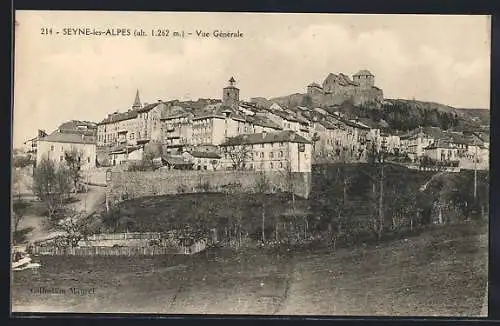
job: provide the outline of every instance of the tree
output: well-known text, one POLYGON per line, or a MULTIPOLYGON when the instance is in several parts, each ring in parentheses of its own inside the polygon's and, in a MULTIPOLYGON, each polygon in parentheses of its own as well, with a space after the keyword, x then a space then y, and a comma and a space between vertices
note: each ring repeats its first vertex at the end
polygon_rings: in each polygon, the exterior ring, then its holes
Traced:
POLYGON ((70 149, 72 150, 64 152, 64 157, 68 170, 69 177, 72 179, 75 193, 76 193, 78 189, 78 185, 82 177, 81 170, 82 163, 81 158, 83 155, 83 151, 79 150, 75 148, 70 149))
POLYGON ((239 170, 245 168, 246 163, 251 156, 251 145, 241 144, 243 145, 225 146, 224 148, 225 154, 229 157, 233 170, 239 170))
POLYGON ((16 167, 23 168, 35 164, 32 158, 28 155, 14 155, 13 158, 12 162, 12 166, 18 168, 16 167))
POLYGON ((385 221, 384 212, 384 191, 385 175, 384 166, 385 152, 384 144, 379 152, 373 142, 372 145, 367 154, 369 164, 378 172, 374 174, 361 171, 371 180, 372 186, 372 190, 370 194, 370 198, 377 213, 372 215, 372 227, 379 241, 381 240, 383 234, 385 221), (376 205, 375 202, 379 202, 376 205))
MULTIPOLYGON (((19 230, 19 225, 25 215, 27 210, 30 205, 29 203, 21 199, 20 199, 13 202, 12 212, 13 224, 13 231, 15 236, 18 232, 19 230)), ((16 241, 16 237, 13 237, 14 241, 16 241)))
POLYGON ((15 196, 20 197, 21 193, 21 189, 22 177, 21 172, 16 168, 12 167, 12 190, 13 196, 15 196))
POLYGON ((44 157, 37 166, 34 171, 33 190, 35 194, 41 201, 45 203, 47 210, 49 219, 54 218, 56 211, 62 207, 67 196, 71 188, 71 180, 67 171, 63 166, 57 166, 53 161, 46 157, 44 157))
POLYGON ((160 142, 156 141, 150 141, 149 143, 144 146, 143 153, 142 162, 144 166, 154 168, 154 159, 159 158, 162 156, 163 152, 163 148, 160 142))
POLYGON ((64 232, 60 239, 63 245, 73 247, 77 247, 80 240, 85 239, 91 232, 92 223, 92 219, 90 216, 86 216, 86 213, 73 210, 67 210, 67 217, 63 219, 59 225, 59 229, 64 232))
POLYGON ((265 231, 266 209, 266 198, 265 194, 270 190, 270 182, 264 171, 263 170, 257 178, 256 182, 256 186, 255 188, 257 193, 260 194, 261 201, 262 227, 261 225, 262 239, 263 244, 265 241, 265 231))

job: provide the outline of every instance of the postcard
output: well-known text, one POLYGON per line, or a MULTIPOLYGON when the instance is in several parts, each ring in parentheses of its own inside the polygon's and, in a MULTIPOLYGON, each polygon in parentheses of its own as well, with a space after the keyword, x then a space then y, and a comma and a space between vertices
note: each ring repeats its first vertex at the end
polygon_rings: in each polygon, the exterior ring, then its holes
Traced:
POLYGON ((283 316, 347 316, 486 317, 488 302, 488 274, 490 114, 490 16, 179 12, 19 11, 15 11, 12 185, 11 312, 26 312, 272 315, 283 316))

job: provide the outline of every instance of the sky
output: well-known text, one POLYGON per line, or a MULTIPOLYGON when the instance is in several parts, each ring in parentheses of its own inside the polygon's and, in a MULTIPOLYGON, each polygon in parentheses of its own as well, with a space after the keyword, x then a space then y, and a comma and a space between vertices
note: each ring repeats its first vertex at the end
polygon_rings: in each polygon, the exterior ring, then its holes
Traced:
POLYGON ((152 103, 158 100, 220 98, 229 78, 235 76, 242 100, 259 96, 267 98, 305 92, 307 83, 321 83, 330 72, 352 75, 361 69, 369 69, 375 76, 375 85, 382 89, 386 98, 402 98, 436 102, 460 108, 490 108, 490 17, 484 16, 302 14, 213 13, 16 11, 14 81, 13 146, 18 147, 26 140, 35 136, 39 128, 52 132, 63 122, 74 119, 99 122, 114 111, 125 111, 131 107, 138 88, 142 102, 152 103), (63 36, 64 28, 119 29, 144 30, 148 36, 63 36), (215 30, 241 32, 244 37, 227 39, 195 37, 197 30, 211 33, 215 30), (152 29, 169 29, 169 37, 150 36, 152 29), (191 32, 194 36, 172 37, 173 31, 191 32), (42 35, 41 28, 52 28, 52 35, 42 35))

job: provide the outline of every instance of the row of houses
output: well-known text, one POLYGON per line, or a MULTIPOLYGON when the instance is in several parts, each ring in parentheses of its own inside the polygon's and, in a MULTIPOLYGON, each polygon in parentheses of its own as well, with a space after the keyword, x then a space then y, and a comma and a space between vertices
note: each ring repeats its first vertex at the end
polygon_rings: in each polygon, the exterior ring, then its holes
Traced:
MULTIPOLYGON (((118 164, 136 159, 141 156, 142 146, 150 142, 158 142, 163 145, 166 162, 184 162, 189 155, 193 156, 192 160, 194 169, 229 168, 235 165, 228 156, 228 144, 237 141, 245 148, 257 145, 258 138, 261 146, 276 146, 275 143, 288 143, 289 152, 305 153, 300 165, 290 158, 286 166, 298 171, 309 171, 312 157, 333 153, 336 147, 352 154, 359 159, 366 154, 366 140, 378 140, 379 130, 366 125, 357 120, 348 119, 340 114, 334 115, 324 110, 304 107, 286 108, 274 103, 267 107, 258 106, 254 103, 239 101, 239 90, 235 85, 235 79, 231 78, 228 85, 223 89, 222 100, 199 100, 201 105, 176 101, 158 101, 153 104, 141 103, 138 91, 132 107, 125 112, 114 112, 97 124, 97 147, 109 149, 112 164, 118 164), (205 159, 220 160, 217 164, 197 164, 206 158, 199 155, 210 156, 205 159)), ((270 153, 271 157, 266 157, 266 152, 262 151, 245 157, 245 165, 236 164, 240 168, 271 170, 278 169, 286 165, 276 160, 281 153, 270 153)))
POLYGON ((430 158, 435 161, 448 162, 458 162, 459 167, 468 168, 474 166, 474 168, 487 168, 489 164, 489 136, 487 133, 473 132, 468 133, 443 130, 437 127, 420 127, 405 134, 400 137, 400 148, 402 152, 407 154, 411 160, 417 161, 424 157, 430 158))
POLYGON ((120 165, 127 162, 141 160, 148 144, 156 143, 161 145, 161 157, 157 157, 158 164, 167 168, 207 170, 228 169, 274 170, 287 169, 293 172, 310 172, 312 162, 339 160, 366 162, 370 150, 383 150, 392 155, 408 155, 414 162, 425 156, 442 161, 450 161, 475 158, 487 162, 489 155, 489 144, 484 137, 444 131, 437 128, 420 128, 401 135, 388 134, 382 131, 383 126, 368 119, 346 116, 333 107, 327 109, 301 106, 288 108, 276 103, 265 105, 253 102, 239 101, 239 90, 235 85, 233 77, 222 91, 222 100, 207 99, 185 102, 160 100, 151 104, 141 102, 138 90, 131 108, 124 112, 114 112, 98 123, 82 121, 72 121, 64 124, 51 134, 41 133, 31 143, 31 149, 35 148, 38 162, 44 155, 56 160, 62 160, 64 151, 75 147, 82 153, 83 168, 90 168, 98 164, 120 165), (99 160, 97 152, 105 153, 107 160, 99 160))

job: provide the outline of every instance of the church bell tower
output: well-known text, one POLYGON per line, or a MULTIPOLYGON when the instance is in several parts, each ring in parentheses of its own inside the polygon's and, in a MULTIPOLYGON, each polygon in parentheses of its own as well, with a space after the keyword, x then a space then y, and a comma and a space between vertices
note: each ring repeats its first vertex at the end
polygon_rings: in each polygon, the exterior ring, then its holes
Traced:
POLYGON ((239 104, 239 89, 235 86, 236 80, 232 77, 231 77, 228 82, 230 84, 223 89, 223 93, 222 102, 224 106, 227 106, 232 108, 236 108, 239 104))

